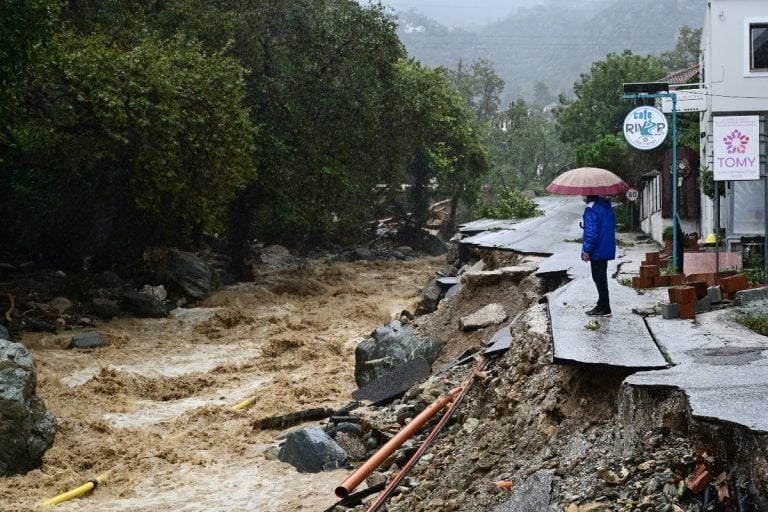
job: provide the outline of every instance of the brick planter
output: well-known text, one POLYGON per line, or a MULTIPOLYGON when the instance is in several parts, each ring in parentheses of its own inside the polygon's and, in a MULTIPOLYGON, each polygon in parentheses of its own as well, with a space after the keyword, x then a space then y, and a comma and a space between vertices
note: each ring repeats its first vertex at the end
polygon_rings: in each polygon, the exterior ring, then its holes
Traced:
POLYGON ((658 265, 641 264, 640 269, 640 277, 644 277, 653 278, 660 275, 660 269, 658 265))
POLYGON ((708 284, 704 281, 699 281, 693 282, 688 279, 687 285, 695 287, 697 300, 700 300, 708 296, 708 284))
POLYGON ((737 275, 726 277, 720 279, 720 286, 722 291, 729 296, 739 291, 749 288, 749 284, 747 276, 744 274, 737 274, 737 275))
POLYGON ((691 286, 676 286, 668 288, 669 299, 671 303, 682 304, 695 304, 697 297, 695 288, 691 286))
POLYGON ((708 286, 712 286, 716 285, 716 280, 715 273, 711 272, 712 273, 703 273, 691 274, 686 276, 686 281, 690 283, 691 282, 696 282, 701 281, 706 282, 708 286))
POLYGON ((645 253, 645 258, 644 262, 651 265, 659 265, 660 261, 660 256, 658 250, 657 252, 653 252, 645 253))
POLYGON ((637 289, 650 288, 654 286, 654 277, 640 277, 636 276, 632 278, 632 284, 633 288, 637 289))
POLYGON ((676 286, 683 285, 685 282, 685 276, 682 274, 672 274, 668 276, 670 280, 669 284, 672 286, 676 286))

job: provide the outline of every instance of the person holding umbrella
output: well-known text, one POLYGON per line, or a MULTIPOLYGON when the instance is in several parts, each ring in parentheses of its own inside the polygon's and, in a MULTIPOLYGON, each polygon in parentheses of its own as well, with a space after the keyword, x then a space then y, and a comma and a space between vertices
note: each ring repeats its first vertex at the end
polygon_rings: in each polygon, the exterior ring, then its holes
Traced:
POLYGON ((581 257, 583 261, 590 263, 592 277, 598 292, 598 301, 594 308, 586 312, 589 316, 610 316, 611 312, 607 275, 608 261, 615 259, 616 248, 615 235, 615 216, 610 201, 604 197, 624 192, 629 188, 628 184, 612 172, 604 169, 585 167, 567 171, 556 178, 546 187, 547 191, 557 194, 585 196, 587 204, 583 216, 583 230, 581 257))
POLYGON ((590 316, 607 316, 611 315, 610 301, 608 288, 607 271, 608 261, 615 259, 616 248, 615 235, 615 216, 610 201, 603 197, 590 195, 586 197, 587 204, 583 216, 583 224, 584 230, 581 256, 583 261, 590 263, 592 277, 598 292, 598 301, 594 308, 585 313, 590 316))

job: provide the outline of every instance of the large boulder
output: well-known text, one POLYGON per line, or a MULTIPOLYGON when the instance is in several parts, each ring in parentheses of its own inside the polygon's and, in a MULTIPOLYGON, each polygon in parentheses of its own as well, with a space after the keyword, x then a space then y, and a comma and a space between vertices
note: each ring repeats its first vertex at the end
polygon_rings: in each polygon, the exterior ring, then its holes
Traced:
POLYGON ((218 279, 214 269, 202 259, 192 253, 172 249, 169 253, 168 268, 168 276, 171 287, 178 290, 187 298, 194 301, 198 301, 205 298, 218 287, 218 279))
POLYGON ((346 464, 349 458, 346 452, 322 429, 315 427, 310 427, 292 432, 287 436, 285 442, 281 447, 278 454, 278 459, 293 465, 300 473, 315 473, 323 471, 336 469, 346 464))
POLYGON ((169 311, 165 304, 152 295, 147 294, 135 291, 128 291, 121 295, 119 301, 119 308, 140 318, 162 318, 168 316, 169 311))
POLYGON ((0 339, 0 475, 7 476, 22 473, 40 467, 44 453, 52 446, 56 430, 56 420, 52 413, 46 409, 44 403, 36 394, 36 374, 31 356, 27 349, 21 344, 0 339))
POLYGON ((438 283, 436 278, 432 278, 425 286, 422 293, 422 297, 415 311, 415 315, 419 316, 435 312, 436 311, 442 295, 443 291, 438 283))
POLYGON ((448 245, 437 237, 424 230, 414 226, 408 225, 399 228, 394 237, 394 242, 409 246, 415 249, 421 250, 433 256, 442 255, 448 253, 448 245))
POLYGON ((378 328, 371 333, 370 337, 361 342, 356 348, 355 355, 355 379, 358 387, 362 387, 380 378, 394 369, 418 358, 423 358, 431 365, 437 358, 443 345, 441 341, 435 338, 422 337, 414 336, 412 327, 395 320, 378 328))

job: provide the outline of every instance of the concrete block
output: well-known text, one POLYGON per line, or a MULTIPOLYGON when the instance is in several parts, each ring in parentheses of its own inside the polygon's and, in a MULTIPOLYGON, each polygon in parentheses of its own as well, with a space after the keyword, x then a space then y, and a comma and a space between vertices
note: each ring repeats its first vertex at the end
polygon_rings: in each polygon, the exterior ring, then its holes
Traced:
POLYGON ((747 289, 736 292, 735 291, 734 300, 737 305, 742 305, 754 302, 763 301, 768 299, 768 287, 747 289))
POLYGON ((708 288, 708 295, 712 304, 716 304, 722 302, 722 294, 721 290, 719 286, 715 285, 708 288))
POLYGON ((679 319, 679 305, 674 303, 666 303, 661 305, 661 314, 664 319, 679 319))
POLYGON ((702 313, 711 311, 712 307, 711 299, 707 295, 705 297, 697 300, 695 306, 695 313, 702 313))

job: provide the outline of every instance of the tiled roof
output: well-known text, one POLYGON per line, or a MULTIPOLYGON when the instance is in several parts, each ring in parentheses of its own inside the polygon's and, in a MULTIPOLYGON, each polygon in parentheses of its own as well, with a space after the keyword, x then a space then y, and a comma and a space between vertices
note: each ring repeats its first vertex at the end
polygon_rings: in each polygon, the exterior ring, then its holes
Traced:
POLYGON ((676 71, 659 80, 659 82, 664 82, 677 85, 684 84, 688 82, 693 78, 699 76, 700 72, 700 68, 698 64, 689 68, 684 69, 676 71))

